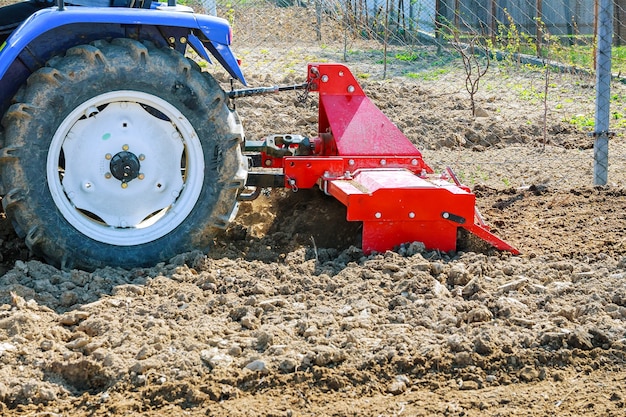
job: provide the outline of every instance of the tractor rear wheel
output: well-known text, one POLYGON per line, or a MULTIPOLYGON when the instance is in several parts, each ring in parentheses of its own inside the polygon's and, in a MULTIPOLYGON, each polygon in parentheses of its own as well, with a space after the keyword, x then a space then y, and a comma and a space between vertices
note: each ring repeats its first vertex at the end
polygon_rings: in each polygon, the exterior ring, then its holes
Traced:
POLYGON ((185 251, 208 248, 218 230, 224 228, 236 213, 238 193, 245 181, 247 172, 241 149, 243 134, 237 114, 229 109, 225 94, 215 80, 176 51, 128 39, 116 39, 111 42, 101 41, 74 47, 33 74, 17 95, 2 121, 4 128, 4 148, 0 156, 0 172, 6 194, 2 200, 5 211, 32 251, 59 267, 92 269, 108 265, 126 268, 152 265, 185 251))

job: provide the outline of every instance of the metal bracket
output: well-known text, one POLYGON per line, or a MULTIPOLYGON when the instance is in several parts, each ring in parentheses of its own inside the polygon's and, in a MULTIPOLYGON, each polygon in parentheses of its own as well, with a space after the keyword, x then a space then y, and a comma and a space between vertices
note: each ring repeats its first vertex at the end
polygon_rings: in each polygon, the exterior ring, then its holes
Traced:
POLYGON ((596 138, 604 136, 606 136, 610 138, 614 137, 616 134, 615 132, 609 131, 601 131, 597 132, 593 132, 589 133, 589 136, 596 138))
POLYGON ((252 155, 249 155, 250 160, 253 160, 254 166, 261 166, 265 168, 282 166, 282 159, 286 157, 297 156, 308 156, 312 154, 315 146, 308 137, 295 134, 277 134, 267 136, 263 141, 250 141, 246 140, 244 147, 244 152, 256 152, 260 153, 260 157, 252 155))
POLYGON ((446 211, 442 212, 441 217, 447 220, 449 220, 459 224, 463 224, 467 221, 466 220, 465 218, 446 211))

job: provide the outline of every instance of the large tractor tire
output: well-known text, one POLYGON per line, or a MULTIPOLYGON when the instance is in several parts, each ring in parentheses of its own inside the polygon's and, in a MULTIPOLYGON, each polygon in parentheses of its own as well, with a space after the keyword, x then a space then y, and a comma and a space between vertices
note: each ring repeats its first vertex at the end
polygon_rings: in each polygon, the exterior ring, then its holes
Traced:
POLYGON ((33 253, 62 268, 93 269, 104 266, 128 268, 153 265, 185 251, 208 248, 219 230, 224 228, 236 213, 238 193, 246 180, 247 168, 241 149, 243 135, 238 116, 229 109, 225 93, 211 76, 176 51, 128 39, 117 39, 110 42, 100 41, 71 48, 64 56, 56 57, 30 77, 3 118, 4 146, 0 155, 0 174, 6 194, 2 201, 6 213, 33 253))

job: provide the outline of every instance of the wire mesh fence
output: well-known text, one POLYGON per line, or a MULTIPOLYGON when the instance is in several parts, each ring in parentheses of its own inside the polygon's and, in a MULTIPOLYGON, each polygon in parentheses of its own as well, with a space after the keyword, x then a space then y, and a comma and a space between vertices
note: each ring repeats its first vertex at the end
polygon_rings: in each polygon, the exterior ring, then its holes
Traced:
MULTIPOLYGON (((608 184, 626 186, 626 151, 623 145, 626 122, 626 92, 621 81, 622 68, 626 67, 626 20, 621 18, 626 10, 626 0, 361 0, 190 0, 192 7, 214 13, 231 21, 235 34, 234 47, 252 84, 300 82, 305 75, 306 62, 345 62, 373 95, 376 102, 432 160, 456 168, 468 183, 486 183, 495 187, 524 186, 543 181, 555 186, 572 188, 598 184, 593 150, 600 130, 612 135, 606 144, 608 184), (390 81, 399 92, 405 86, 417 85, 420 93, 426 92, 438 114, 431 115, 428 108, 405 108, 383 102, 394 96, 376 93, 390 81), (599 35, 609 36, 609 77, 598 99, 596 61, 599 35), (612 17, 601 16, 602 2, 609 3, 612 17), (599 129, 598 111, 605 113, 607 126, 599 129), (512 183, 508 178, 525 178, 512 183), (543 172, 553 172, 545 179, 543 172)), ((403 93, 397 93, 396 99, 402 101, 403 93)))
MULTIPOLYGON (((234 29, 234 49, 240 59, 250 86, 302 83, 308 62, 342 62, 349 66, 375 102, 424 153, 431 165, 452 166, 468 185, 483 183, 500 188, 545 183, 570 188, 595 184, 594 147, 606 153, 607 183, 626 187, 626 89, 620 77, 626 67, 626 0, 213 0, 178 0, 197 10, 227 19, 234 29), (596 69, 599 39, 602 33, 609 45, 608 76, 600 93, 596 69), (606 147, 597 147, 597 139, 606 132, 606 147)), ((264 134, 286 132, 315 135, 315 109, 266 98, 239 104, 249 134, 253 139, 264 134)), ((220 78, 228 89, 227 75, 220 78)))

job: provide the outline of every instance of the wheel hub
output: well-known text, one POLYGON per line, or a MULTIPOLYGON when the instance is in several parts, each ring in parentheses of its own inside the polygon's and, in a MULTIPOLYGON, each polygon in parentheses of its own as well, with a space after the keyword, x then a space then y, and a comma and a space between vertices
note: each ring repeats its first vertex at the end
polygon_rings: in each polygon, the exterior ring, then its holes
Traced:
POLYGON ((121 151, 112 157, 110 163, 110 171, 112 175, 123 183, 127 183, 138 177, 140 170, 140 165, 139 158, 134 153, 126 151, 121 151))
POLYGON ((47 161, 50 191, 64 217, 80 232, 91 238, 105 243, 126 246, 146 243, 164 236, 184 221, 196 203, 204 182, 204 167, 203 152, 198 136, 184 115, 169 103, 155 96, 136 91, 115 91, 92 98, 76 108, 60 125, 51 143, 47 161))

